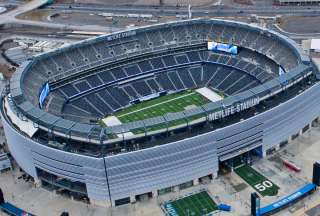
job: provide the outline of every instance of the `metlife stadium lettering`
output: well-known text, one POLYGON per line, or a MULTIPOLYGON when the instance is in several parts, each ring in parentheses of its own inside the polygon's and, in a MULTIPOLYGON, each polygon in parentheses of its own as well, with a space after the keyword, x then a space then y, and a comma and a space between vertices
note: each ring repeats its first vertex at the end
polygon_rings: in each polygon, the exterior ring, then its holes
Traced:
POLYGON ((260 103, 259 97, 258 97, 247 100, 241 103, 235 104, 222 110, 209 114, 209 120, 211 121, 227 117, 228 116, 242 111, 252 107, 260 103))
POLYGON ((107 36, 106 40, 107 38, 107 41, 111 41, 117 39, 119 39, 127 37, 136 35, 136 31, 130 31, 126 32, 123 32, 116 34, 108 36, 107 36))

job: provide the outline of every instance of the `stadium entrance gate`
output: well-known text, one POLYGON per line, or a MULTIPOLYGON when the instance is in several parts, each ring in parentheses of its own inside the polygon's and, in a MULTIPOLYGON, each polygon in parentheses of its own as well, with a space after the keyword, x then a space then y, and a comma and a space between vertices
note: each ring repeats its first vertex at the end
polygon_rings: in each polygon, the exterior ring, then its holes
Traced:
POLYGON ((136 201, 146 201, 150 199, 151 197, 152 199, 152 192, 148 192, 150 193, 140 194, 135 196, 136 201))
POLYGON ((241 153, 233 157, 222 161, 223 160, 219 160, 219 172, 222 174, 230 172, 234 170, 234 168, 238 167, 244 164, 246 164, 251 165, 252 163, 253 162, 263 157, 263 155, 262 146, 258 146, 260 147, 257 147, 248 151, 241 153))

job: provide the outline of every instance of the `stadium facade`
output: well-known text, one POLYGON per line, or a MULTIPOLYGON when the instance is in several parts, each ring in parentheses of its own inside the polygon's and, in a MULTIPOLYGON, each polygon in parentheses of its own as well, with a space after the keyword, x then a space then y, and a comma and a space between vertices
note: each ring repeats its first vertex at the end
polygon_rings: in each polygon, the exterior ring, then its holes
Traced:
POLYGON ((22 64, 13 76, 8 87, 2 96, 1 115, 8 144, 11 153, 21 168, 38 182, 58 190, 62 188, 73 194, 79 194, 89 198, 91 203, 113 206, 135 201, 142 195, 153 197, 167 190, 174 190, 180 186, 198 184, 203 177, 217 178, 220 165, 224 162, 241 154, 254 150, 262 157, 308 128, 320 116, 320 86, 316 77, 317 72, 308 56, 303 53, 293 40, 272 31, 243 23, 211 19, 207 20, 197 19, 155 25, 111 34, 90 39, 37 56, 22 64), (221 101, 213 102, 177 113, 169 113, 161 116, 105 127, 98 123, 100 119, 149 95, 159 95, 206 86, 224 93, 227 97, 221 101), (207 50, 208 40, 226 44, 231 44, 240 50, 237 54, 207 50))

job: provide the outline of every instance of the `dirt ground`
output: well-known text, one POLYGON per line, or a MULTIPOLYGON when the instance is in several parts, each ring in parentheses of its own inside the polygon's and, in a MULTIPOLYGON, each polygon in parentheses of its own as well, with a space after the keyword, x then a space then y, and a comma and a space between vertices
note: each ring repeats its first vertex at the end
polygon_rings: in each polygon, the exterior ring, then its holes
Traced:
POLYGON ((253 2, 250 0, 234 0, 234 2, 238 4, 249 5, 253 5, 253 2))
POLYGON ((308 17, 286 17, 281 20, 280 27, 284 30, 291 33, 305 34, 308 33, 320 33, 320 27, 319 16, 310 16, 308 17))
POLYGON ((0 71, 4 76, 6 79, 9 79, 12 75, 14 71, 13 69, 8 67, 8 65, 4 64, 0 64, 0 71))
POLYGON ((47 17, 51 14, 53 14, 54 13, 47 10, 34 10, 36 11, 32 11, 18 15, 17 18, 22 19, 31 20, 42 21, 46 21, 47 17))

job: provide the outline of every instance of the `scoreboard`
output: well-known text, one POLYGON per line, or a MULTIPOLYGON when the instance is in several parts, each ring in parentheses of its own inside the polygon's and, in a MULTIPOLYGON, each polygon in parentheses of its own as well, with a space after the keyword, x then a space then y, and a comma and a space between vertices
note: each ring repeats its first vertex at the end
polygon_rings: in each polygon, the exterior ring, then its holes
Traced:
POLYGON ((41 109, 42 107, 44 102, 47 96, 49 95, 50 91, 49 83, 45 83, 47 84, 44 84, 40 92, 39 97, 39 105, 41 109))
POLYGON ((207 48, 208 46, 208 50, 213 51, 219 51, 226 52, 232 54, 236 54, 234 55, 238 54, 238 47, 234 45, 230 44, 221 43, 212 41, 208 41, 207 48))

